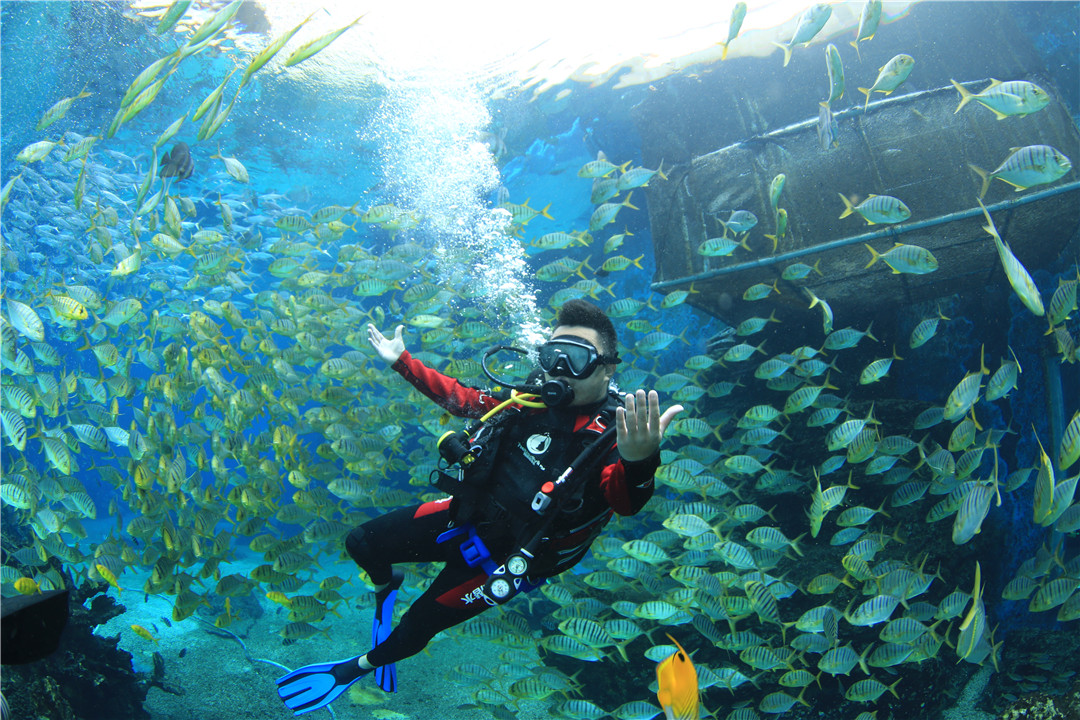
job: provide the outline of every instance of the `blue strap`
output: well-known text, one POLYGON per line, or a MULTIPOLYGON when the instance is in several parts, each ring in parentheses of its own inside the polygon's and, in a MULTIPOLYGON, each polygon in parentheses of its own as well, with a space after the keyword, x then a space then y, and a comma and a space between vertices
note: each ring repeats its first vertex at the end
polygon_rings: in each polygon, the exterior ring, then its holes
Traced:
POLYGON ((441 544, 465 532, 464 527, 456 527, 443 532, 436 539, 436 544, 441 544))
POLYGON ((471 525, 454 528, 444 532, 437 537, 436 542, 440 544, 467 532, 468 538, 463 541, 459 548, 465 561, 469 567, 479 567, 490 576, 500 567, 495 562, 485 544, 476 532, 475 527, 471 525))
MULTIPOLYGON (((470 524, 450 529, 437 536, 436 542, 440 544, 463 534, 468 533, 468 538, 462 542, 459 548, 465 561, 469 567, 479 566, 490 578, 499 568, 483 541, 476 532, 475 527, 470 524)), ((539 578, 531 581, 522 577, 520 581, 519 592, 528 592, 545 582, 546 578, 539 578)))

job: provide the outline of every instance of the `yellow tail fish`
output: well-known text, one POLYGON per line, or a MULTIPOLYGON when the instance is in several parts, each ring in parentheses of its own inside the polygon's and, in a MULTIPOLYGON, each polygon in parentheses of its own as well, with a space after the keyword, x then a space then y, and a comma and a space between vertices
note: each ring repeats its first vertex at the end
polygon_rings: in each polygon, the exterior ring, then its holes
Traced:
POLYGON ((147 629, 140 625, 132 624, 130 627, 136 635, 154 643, 158 644, 159 640, 147 629))
POLYGON ((102 564, 96 564, 95 568, 99 574, 108 584, 116 589, 119 595, 122 591, 121 588, 115 575, 109 568, 102 564))

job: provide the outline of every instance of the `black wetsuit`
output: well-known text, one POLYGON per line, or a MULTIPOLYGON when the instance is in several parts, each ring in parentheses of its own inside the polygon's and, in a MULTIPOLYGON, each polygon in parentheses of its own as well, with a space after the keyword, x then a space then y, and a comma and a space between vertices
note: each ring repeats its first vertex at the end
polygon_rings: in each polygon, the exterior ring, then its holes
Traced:
MULTIPOLYGON (((439 543, 437 538, 462 519, 460 499, 449 498, 392 511, 353 529, 346 541, 347 551, 377 585, 390 582, 393 564, 407 562, 442 562, 447 563, 425 592, 414 602, 386 641, 371 650, 367 660, 378 667, 419 653, 438 632, 468 620, 490 607, 481 590, 489 573, 467 564, 459 547, 469 538, 464 534, 439 543)), ((528 505, 543 483, 554 480, 580 452, 613 420, 614 399, 609 398, 591 407, 562 409, 504 409, 488 423, 497 439, 483 463, 490 480, 469 518, 497 566, 522 545, 522 531, 535 516, 528 505)), ((582 489, 553 520, 546 534, 547 538, 530 567, 530 577, 542 579, 559 573, 578 563, 614 512, 629 516, 639 511, 653 494, 653 475, 659 464, 659 453, 640 462, 623 462, 615 448, 585 474, 582 489)), ((392 367, 415 387, 453 415, 478 418, 501 402, 501 398, 470 387, 427 367, 405 352, 392 367)))

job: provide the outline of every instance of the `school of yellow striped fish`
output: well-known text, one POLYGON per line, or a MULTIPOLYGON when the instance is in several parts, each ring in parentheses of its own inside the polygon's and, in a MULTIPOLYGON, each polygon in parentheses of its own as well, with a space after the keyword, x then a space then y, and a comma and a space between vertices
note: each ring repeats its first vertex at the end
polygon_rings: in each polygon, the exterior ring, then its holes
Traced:
MULTIPOLYGON (((207 149, 246 87, 268 66, 289 68, 316 54, 361 19, 283 53, 310 17, 248 60, 231 100, 225 100, 231 74, 187 116, 164 128, 142 163, 109 148, 109 139, 161 95, 176 66, 212 46, 241 4, 232 2, 200 25, 176 26, 190 3, 176 1, 159 21, 158 33, 184 28, 184 44, 134 78, 109 127, 97 134, 51 131, 86 93, 59 100, 36 125, 45 136, 19 153, 20 172, 3 184, 2 503, 33 540, 2 567, 2 592, 30 594, 64 585, 59 565, 75 578, 111 584, 127 604, 151 593, 171 599, 173 623, 198 613, 223 628, 237 618, 230 599, 254 595, 284 607, 278 630, 290 642, 326 633, 330 620, 368 590, 363 578, 326 577, 317 563, 342 559, 342 535, 379 511, 436 497, 428 485, 447 418, 375 362, 362 325, 407 324, 415 356, 468 384, 486 385, 478 359, 485 348, 520 336, 484 304, 478 286, 439 271, 460 258, 437 256, 410 233, 426 220, 416 209, 399 205, 290 207, 287 197, 264 195, 252 206, 243 158, 216 153, 221 171, 201 185, 159 175, 159 154, 199 120, 198 140, 207 149), (82 522, 108 515, 116 525, 106 538, 89 538, 82 522), (108 509, 97 508, 86 485, 90 480, 113 488, 108 509), (195 225, 196 201, 218 205, 219 223, 195 225), (229 569, 240 548, 265 560, 247 573, 229 569), (385 253, 368 249, 375 236, 394 239, 385 253), (32 237, 55 255, 22 251, 32 237)), ((558 289, 537 320, 550 325, 555 307, 575 296, 604 302, 627 348, 617 378, 622 388, 652 387, 689 410, 669 428, 656 496, 640 516, 615 520, 582 569, 546 583, 527 600, 548 624, 541 637, 524 615, 525 600, 483 615, 451 632, 504 645, 502 666, 457 664, 450 675, 473 688, 476 705, 495 709, 527 700, 547 702, 552 717, 644 720, 659 714, 646 688, 619 708, 600 708, 573 678, 553 668, 532 667, 530 648, 618 668, 635 651, 658 663, 675 650, 662 639, 670 631, 693 656, 706 710, 734 719, 779 714, 832 690, 861 710, 919 680, 899 678, 925 663, 999 663, 1003 638, 990 625, 985 605, 1009 599, 1068 623, 1080 619, 1080 556, 1062 557, 1061 536, 1080 532, 1075 470, 1080 452, 1080 411, 1071 417, 1058 447, 1043 448, 1038 464, 999 478, 997 447, 1006 432, 978 424, 984 403, 1006 403, 1024 382, 1015 356, 969 368, 954 390, 905 426, 881 409, 844 400, 851 388, 880 381, 896 363, 913 363, 947 318, 939 312, 920 321, 906 343, 876 340, 869 329, 833 328, 828 302, 808 293, 825 318, 824 345, 780 350, 751 339, 776 317, 747 320, 723 352, 691 354, 691 339, 662 330, 664 320, 694 289, 648 298, 614 298, 600 280, 642 265, 618 252, 627 234, 612 232, 636 189, 665 180, 664 172, 596 159, 580 169, 597 207, 587 228, 538 233, 527 225, 551 212, 506 201, 507 233, 535 253, 567 253, 537 265, 534 281, 558 289), (986 594, 979 562, 961 579, 937 573, 949 546, 973 542, 987 517, 1032 481, 1031 521, 1047 529, 1046 542, 995 598, 986 594), (874 342, 883 346, 882 357, 858 369, 846 365, 844 351, 874 342), (784 452, 793 439, 815 438, 822 462, 809 464, 784 452), (681 369, 661 375, 655 370, 659 355, 685 356, 681 369), (770 400, 732 410, 734 398, 770 400), (943 544, 920 544, 922 534, 947 539, 943 544)), ((1074 363, 1078 276, 1061 280, 1048 302, 985 214, 986 231, 1017 294, 1032 313, 1046 317, 1062 362, 1074 363)), ((978 175, 1024 188, 1056 180, 1069 170, 1067 157, 1035 145, 978 175)), ((998 82, 976 94, 958 85, 961 104, 979 103, 1005 118, 1035 112, 1046 103, 1037 85, 998 82)), ((745 246, 758 218, 739 210, 698 252, 725 257, 745 246)), ((903 221, 911 214, 901 200, 873 195, 857 206, 842 195, 845 211, 871 223, 903 221)), ((920 247, 869 252, 894 272, 932 273, 937 261, 920 247)), ((810 41, 828 18, 828 4, 808 9, 783 55, 810 41)), ((893 92, 914 62, 902 55, 862 92, 893 92)), ((783 175, 773 182, 773 249, 784 240, 783 175)), ((876 31, 881 2, 868 2, 853 45, 868 42, 876 31)), ((839 54, 829 45, 829 106, 844 94, 839 54)), ((829 269, 800 265, 784 272, 789 280, 829 269)), ((736 7, 729 44, 742 20, 736 7)))

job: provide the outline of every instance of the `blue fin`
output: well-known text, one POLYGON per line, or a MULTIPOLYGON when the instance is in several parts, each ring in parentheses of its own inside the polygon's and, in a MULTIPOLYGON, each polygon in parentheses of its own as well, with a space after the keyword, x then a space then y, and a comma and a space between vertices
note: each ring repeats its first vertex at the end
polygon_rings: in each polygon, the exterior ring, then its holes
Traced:
POLYGON ((396 693, 397 688, 396 669, 396 663, 390 663, 388 665, 376 668, 374 677, 377 685, 384 691, 390 693, 396 693))
MULTIPOLYGON (((404 571, 394 568, 392 579, 387 587, 376 593, 376 603, 373 621, 372 634, 372 648, 376 647, 387 639, 393 630, 393 610, 396 598, 396 594, 404 579, 404 571)), ((376 668, 374 673, 376 684, 386 692, 397 692, 396 664, 390 664, 376 668)))
POLYGON ((284 702, 287 708, 294 711, 297 716, 328 705, 359 679, 372 671, 361 669, 358 664, 359 656, 342 661, 314 664, 302 667, 283 676, 276 681, 279 696, 284 702))

